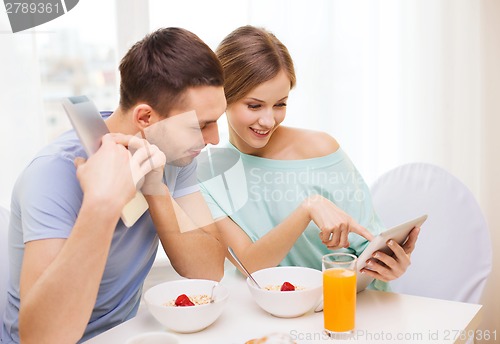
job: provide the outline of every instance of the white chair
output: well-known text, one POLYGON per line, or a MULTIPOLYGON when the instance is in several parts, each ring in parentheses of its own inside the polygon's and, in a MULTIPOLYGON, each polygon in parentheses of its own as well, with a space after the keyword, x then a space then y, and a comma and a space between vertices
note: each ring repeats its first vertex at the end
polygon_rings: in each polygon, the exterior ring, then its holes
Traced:
POLYGON ((6 307, 7 293, 7 287, 9 271, 8 246, 8 241, 7 239, 9 218, 10 214, 8 210, 0 206, 0 335, 3 327, 3 317, 4 311, 6 307))
POLYGON ((480 208, 473 195, 463 183, 442 168, 427 163, 411 163, 396 168, 384 174, 373 184, 371 190, 375 208, 383 223, 388 227, 401 223, 423 214, 429 214, 428 219, 422 227, 412 258, 412 264, 404 275, 391 283, 392 291, 402 293, 478 304, 492 267, 492 251, 489 230, 480 208))

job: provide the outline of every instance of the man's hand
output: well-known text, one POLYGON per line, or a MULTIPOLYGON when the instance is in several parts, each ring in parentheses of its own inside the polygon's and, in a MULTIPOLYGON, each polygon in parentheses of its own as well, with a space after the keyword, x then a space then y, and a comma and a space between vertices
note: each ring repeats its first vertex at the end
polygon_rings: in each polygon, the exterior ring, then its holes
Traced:
POLYGON ((130 167, 132 159, 130 155, 123 145, 117 144, 111 134, 105 134, 102 139, 102 144, 98 151, 87 160, 80 157, 75 159, 74 163, 77 169, 77 177, 83 192, 86 198, 99 201, 113 198, 112 204, 116 204, 116 208, 121 210, 126 203, 133 198, 136 192, 135 185, 130 167))
POLYGON ((163 177, 164 167, 166 160, 164 153, 159 150, 157 146, 150 144, 147 140, 134 136, 114 133, 113 137, 116 142, 128 148, 132 155, 131 166, 132 175, 138 189, 140 189, 144 195, 166 195, 168 191, 167 187, 163 182, 163 177))

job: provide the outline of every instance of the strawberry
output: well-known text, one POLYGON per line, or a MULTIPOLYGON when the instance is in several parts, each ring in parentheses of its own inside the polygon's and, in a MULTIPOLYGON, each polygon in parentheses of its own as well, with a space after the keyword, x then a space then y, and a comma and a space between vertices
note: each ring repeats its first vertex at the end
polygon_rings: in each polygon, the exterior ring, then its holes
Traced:
POLYGON ((178 306, 182 307, 185 306, 194 306, 194 303, 190 300, 188 296, 184 294, 182 294, 178 296, 175 302, 175 305, 178 306))
POLYGON ((282 285, 280 290, 283 291, 295 291, 295 286, 288 282, 284 282, 283 285, 282 285))

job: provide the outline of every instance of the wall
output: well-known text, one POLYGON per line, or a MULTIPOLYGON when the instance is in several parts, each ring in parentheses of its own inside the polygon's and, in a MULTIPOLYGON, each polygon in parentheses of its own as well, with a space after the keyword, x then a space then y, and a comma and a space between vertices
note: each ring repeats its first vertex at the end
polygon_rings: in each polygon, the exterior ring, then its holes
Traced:
MULTIPOLYGON (((498 297, 498 289, 500 285, 500 240, 500 142, 499 134, 500 126, 500 102, 498 101, 500 93, 500 2, 495 0, 482 0, 481 5, 481 35, 482 39, 481 46, 482 105, 481 114, 483 121, 482 136, 481 169, 481 193, 480 202, 489 223, 493 248, 493 270, 486 288, 482 303, 484 305, 483 322, 480 329, 484 331, 497 331, 497 341, 500 342, 500 297, 498 297)), ((492 339, 476 341, 480 343, 492 343, 492 339)))

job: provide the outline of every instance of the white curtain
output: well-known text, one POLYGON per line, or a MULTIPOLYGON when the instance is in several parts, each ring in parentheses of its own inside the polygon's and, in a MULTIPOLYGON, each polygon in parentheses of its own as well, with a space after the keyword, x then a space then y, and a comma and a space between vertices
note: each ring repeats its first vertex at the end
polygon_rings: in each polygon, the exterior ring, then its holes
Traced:
POLYGON ((44 134, 42 103, 40 93, 39 67, 36 59, 35 34, 12 34, 6 11, 0 11, 0 124, 0 205, 10 209, 10 194, 16 178, 22 168, 42 143, 44 134))
POLYGON ((266 26, 288 45, 297 66, 298 85, 289 102, 287 124, 327 131, 340 141, 369 183, 384 171, 403 163, 413 161, 427 161, 443 166, 458 176, 477 194, 480 185, 477 170, 470 167, 479 165, 481 128, 480 113, 480 95, 479 2, 468 0, 387 0, 315 1, 313 6, 308 2, 283 1, 271 3, 263 1, 250 1, 250 23, 266 26))

